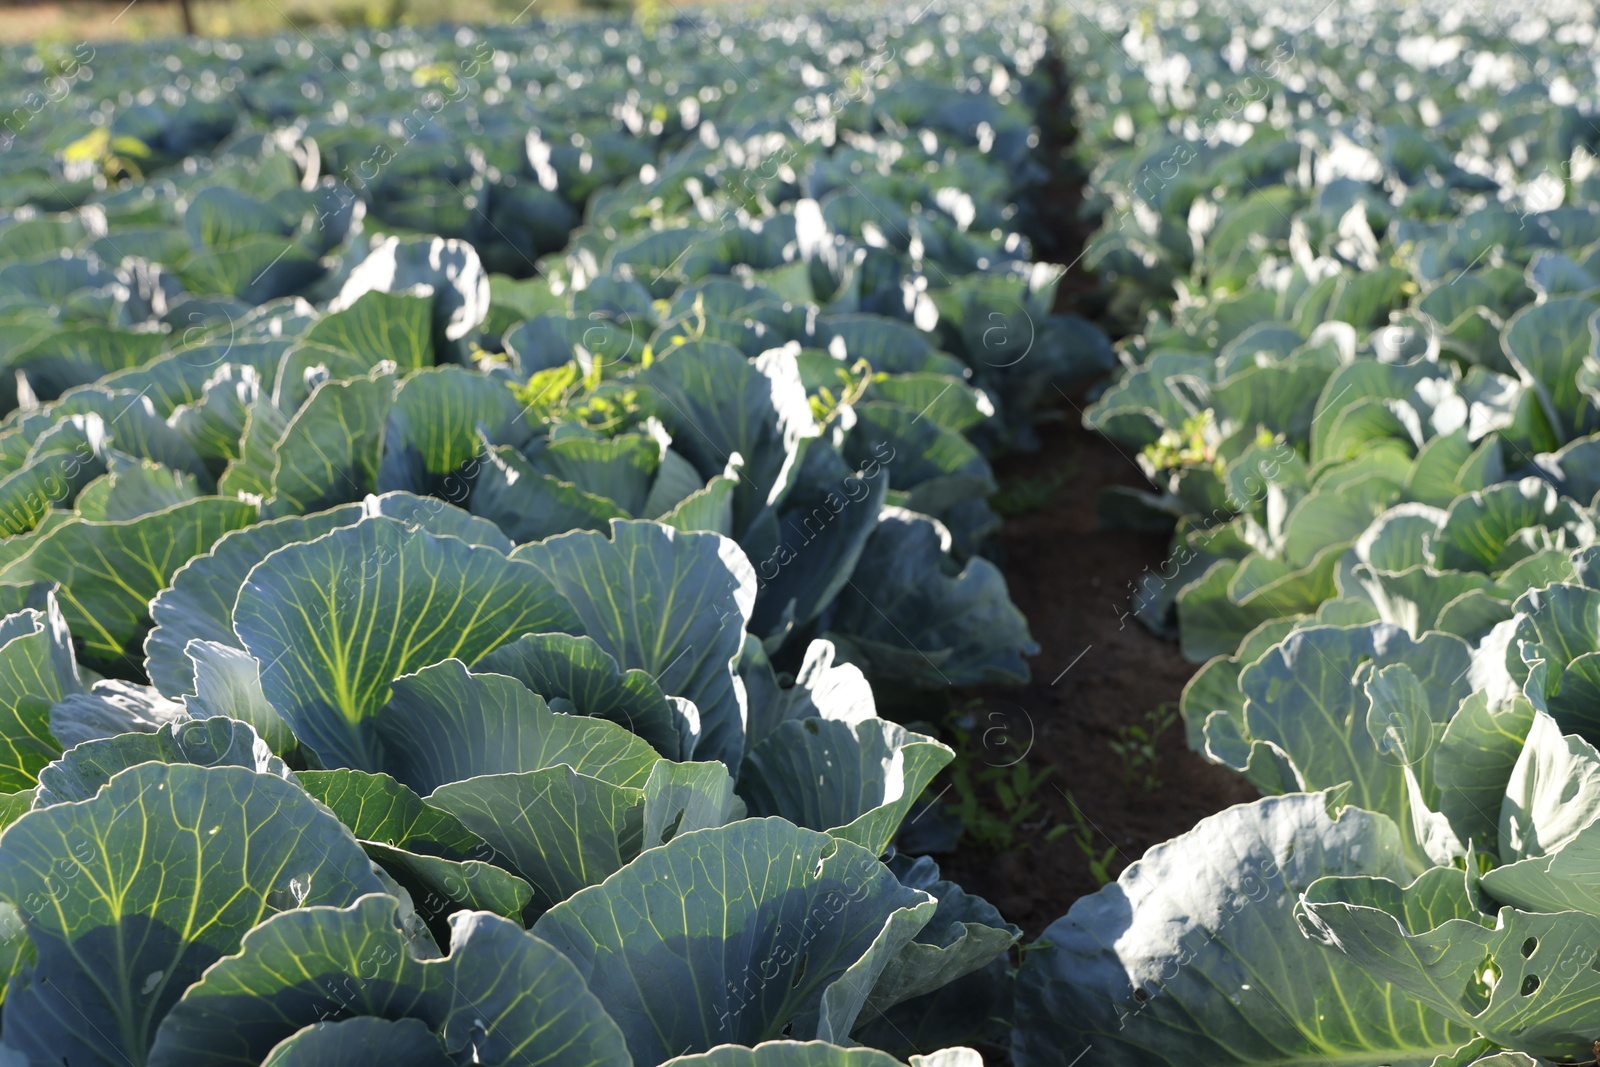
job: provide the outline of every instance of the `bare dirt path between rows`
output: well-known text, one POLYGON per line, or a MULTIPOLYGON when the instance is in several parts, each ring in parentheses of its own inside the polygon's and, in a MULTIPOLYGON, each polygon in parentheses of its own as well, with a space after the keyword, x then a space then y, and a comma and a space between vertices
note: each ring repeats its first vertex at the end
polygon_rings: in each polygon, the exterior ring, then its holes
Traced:
POLYGON ((1138 467, 1110 441, 1082 428, 1071 401, 1062 403, 1065 420, 1039 426, 1043 446, 1037 453, 1005 456, 995 464, 1001 484, 1065 477, 1045 507, 1007 520, 997 539, 1011 596, 1027 618, 1042 652, 1032 661, 1033 681, 1024 688, 982 690, 971 741, 990 765, 1007 763, 1024 752, 1033 768, 1052 767, 1051 777, 1033 794, 1044 803, 1008 853, 967 846, 941 860, 945 875, 987 898, 1034 939, 1078 897, 1099 889, 1085 842, 1113 877, 1152 845, 1185 832, 1203 817, 1257 795, 1245 780, 1187 750, 1175 705, 1195 666, 1184 660, 1173 643, 1153 635, 1128 615, 1129 585, 1145 567, 1159 568, 1168 548, 1164 537, 1100 529, 1093 510, 1097 493, 1106 485, 1146 485, 1138 467), (1112 748, 1129 725, 1144 726, 1146 713, 1170 703, 1174 718, 1155 743, 1156 759, 1134 770, 1112 748), (1072 828, 1048 841, 1045 834, 1058 823, 1072 828), (1146 766, 1160 781, 1152 790, 1142 779, 1146 766), (1075 798, 1083 819, 1074 820, 1067 792, 1075 798))

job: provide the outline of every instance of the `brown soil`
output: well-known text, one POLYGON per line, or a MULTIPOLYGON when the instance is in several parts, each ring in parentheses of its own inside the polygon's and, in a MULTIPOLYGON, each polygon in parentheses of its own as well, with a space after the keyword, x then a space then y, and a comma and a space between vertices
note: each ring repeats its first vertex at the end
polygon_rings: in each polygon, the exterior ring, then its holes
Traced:
POLYGON ((1052 768, 1051 777, 1035 792, 1044 808, 1024 825, 1012 849, 998 854, 965 844, 956 854, 940 857, 943 874, 991 901, 1033 940, 1077 898, 1100 888, 1075 831, 1044 840, 1052 825, 1075 825, 1065 791, 1075 797, 1099 853, 1115 846, 1108 867, 1113 877, 1151 846, 1186 831, 1203 817, 1257 795, 1243 779, 1187 750, 1181 721, 1175 721, 1157 740, 1156 789, 1126 779, 1124 762, 1109 747, 1126 725, 1143 723, 1145 714, 1166 702, 1174 707, 1195 666, 1183 659, 1174 643, 1160 639, 1128 616, 1131 581, 1147 566, 1158 569, 1167 549, 1165 537, 1100 529, 1093 504, 1102 486, 1146 484, 1139 469, 1115 444, 1082 428, 1070 400, 1064 406, 1065 421, 1038 426, 1043 446, 1037 453, 1006 456, 995 464, 1000 481, 1067 475, 1058 492, 1038 511, 1010 518, 997 536, 1008 586, 1042 650, 1032 662, 1033 680, 1027 687, 980 691, 971 743, 990 766, 1008 764, 1024 752, 1032 768, 1052 768))
MULTIPOLYGON (((1101 888, 1089 853, 1112 879, 1151 846, 1180 834, 1211 813, 1257 796, 1247 781, 1188 750, 1176 708, 1183 686, 1196 670, 1171 642, 1151 634, 1131 616, 1133 584, 1147 567, 1159 570, 1168 551, 1167 537, 1099 528, 1094 504, 1103 487, 1122 485, 1149 488, 1141 470, 1116 444, 1082 427, 1080 400, 1062 396, 1058 420, 1037 425, 1042 447, 1032 454, 1009 454, 994 462, 1000 485, 1062 481, 1037 510, 1008 517, 994 540, 1012 598, 1026 617, 1042 652, 1031 662, 1033 681, 1025 687, 971 692, 966 760, 974 772, 1023 760, 1035 773, 1048 767, 1050 776, 1031 795, 1041 804, 1005 847, 984 847, 965 840, 957 852, 938 857, 944 876, 987 898, 1032 941, 1079 897, 1101 888), (1158 736, 1154 763, 1133 767, 1111 748, 1163 704, 1173 711, 1171 724, 1158 736)), ((1099 221, 1082 215, 1086 169, 1076 153, 1077 131, 1070 103, 1070 73, 1054 47, 1045 58, 1042 99, 1035 104, 1040 140, 1036 154, 1050 178, 1028 196, 1031 239, 1040 258, 1069 265, 1052 309, 1102 320, 1107 295, 1099 278, 1082 266, 1082 250, 1099 221)), ((932 784, 931 794, 947 787, 948 774, 932 784)), ((990 811, 1004 807, 989 793, 990 811)))

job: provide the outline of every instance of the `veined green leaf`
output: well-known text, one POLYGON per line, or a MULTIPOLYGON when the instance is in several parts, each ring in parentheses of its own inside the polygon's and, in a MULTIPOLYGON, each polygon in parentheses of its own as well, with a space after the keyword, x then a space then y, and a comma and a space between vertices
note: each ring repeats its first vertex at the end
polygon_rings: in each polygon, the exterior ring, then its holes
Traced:
POLYGON ((562 1067, 628 1067, 623 1037, 568 961, 550 945, 508 921, 482 912, 459 912, 452 920, 450 954, 442 959, 421 958, 399 929, 398 901, 386 895, 368 895, 344 907, 307 907, 272 918, 250 931, 237 954, 224 959, 191 986, 161 1024, 150 1059, 151 1067, 257 1065, 279 1042, 320 1021, 364 1018, 419 1020, 458 1063, 464 1057, 486 1065, 562 1067))
POLYGON ((937 910, 932 897, 903 886, 866 849, 768 817, 680 835, 664 846, 648 850, 617 874, 550 909, 533 929, 567 955, 622 1029, 635 1062, 652 1062, 729 1043, 752 1045, 789 1030, 796 1037, 840 1041, 849 1033, 877 976, 937 910))
POLYGON ((58 580, 63 613, 89 664, 125 670, 149 625, 149 602, 168 585, 175 571, 192 557, 206 552, 223 533, 245 526, 255 518, 255 507, 242 501, 203 497, 123 522, 66 521, 48 532, 24 555, 0 571, 0 579, 7 581, 58 580))
POLYGON ((64 1058, 88 1065, 145 1064, 159 1022, 209 965, 237 949, 246 933, 275 912, 322 904, 341 905, 383 888, 365 855, 342 825, 290 781, 241 768, 146 763, 121 772, 91 800, 36 809, 11 826, 0 843, 0 894, 18 907, 38 958, 15 979, 3 1006, 6 1043, 36 1059, 64 1058), (67 877, 57 865, 70 854, 77 877, 67 877))
POLYGON ((489 548, 471 546, 454 537, 439 537, 387 517, 372 517, 306 542, 286 545, 255 566, 242 586, 232 615, 235 633, 261 665, 262 691, 298 737, 326 765, 379 770, 378 745, 371 718, 389 698, 391 683, 399 676, 450 657, 472 664, 496 647, 529 632, 576 631, 581 620, 554 585, 534 567, 489 548))

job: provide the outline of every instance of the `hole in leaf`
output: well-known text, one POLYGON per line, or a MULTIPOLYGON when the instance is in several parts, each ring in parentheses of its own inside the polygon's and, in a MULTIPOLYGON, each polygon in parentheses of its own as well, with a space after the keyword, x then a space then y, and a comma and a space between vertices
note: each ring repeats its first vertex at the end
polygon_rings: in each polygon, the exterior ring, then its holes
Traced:
POLYGON ((1501 971, 1492 958, 1486 956, 1468 979, 1459 1001, 1464 1010, 1475 1016, 1488 1007, 1493 991, 1499 980, 1501 971))
POLYGON ((1148 991, 1141 987, 1135 989, 1133 995, 1135 1000, 1141 1003, 1148 1001, 1151 995, 1148 991))
POLYGON ((798 966, 791 980, 791 988, 797 988, 803 978, 806 970, 808 959, 808 954, 802 954, 798 962, 798 966))
POLYGON ((672 839, 676 834, 687 811, 680 811, 663 829, 660 838, 660 843, 665 843, 672 839))
POLYGON ((1520 990, 1521 995, 1525 997, 1533 994, 1539 988, 1540 982, 1539 978, 1535 975, 1530 974, 1525 977, 1521 985, 1520 990))
POLYGON ((1595 955, 1590 964, 1590 968, 1595 971, 1600 972, 1600 950, 1596 950, 1595 955))
POLYGON ((1538 940, 1534 937, 1529 937, 1523 943, 1521 947, 1521 953, 1524 958, 1531 958, 1538 946, 1538 940))

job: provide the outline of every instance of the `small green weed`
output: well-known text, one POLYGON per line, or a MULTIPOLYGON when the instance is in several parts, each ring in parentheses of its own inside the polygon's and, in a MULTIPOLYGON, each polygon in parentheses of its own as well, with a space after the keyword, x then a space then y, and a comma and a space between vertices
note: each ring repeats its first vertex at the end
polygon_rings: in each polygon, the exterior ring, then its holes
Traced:
MULTIPOLYGON (((963 838, 970 843, 998 852, 1024 851, 1032 844, 1022 832, 1029 821, 1039 814, 1043 805, 1037 794, 1053 772, 1053 768, 1030 769, 1026 758, 1004 766, 993 765, 982 758, 981 749, 971 744, 971 731, 958 723, 953 726, 957 756, 949 767, 953 809, 961 821, 963 838)), ((1068 829, 1058 825, 1045 830, 1044 841, 1054 840, 1068 829)))
POLYGON ((1082 812, 1070 790, 1061 790, 1070 808, 1072 822, 1070 826, 1063 824, 1058 829, 1072 834, 1074 843, 1087 860, 1091 876, 1102 885, 1115 880, 1110 868, 1113 860, 1120 852, 1113 843, 1102 850, 1097 847, 1097 839, 1101 836, 1082 812))
POLYGON ((1066 481, 1076 469, 1076 460, 1071 460, 1063 467, 1043 474, 1010 477, 1002 480, 999 490, 990 498, 991 506, 1004 518, 1014 518, 1037 512, 1048 506, 1055 500, 1066 481))
POLYGON ((1156 748, 1158 741, 1178 720, 1177 708, 1169 702, 1165 702, 1146 712, 1142 722, 1125 725, 1119 729, 1117 739, 1109 742, 1109 746, 1122 762, 1124 786, 1137 786, 1147 792, 1161 788, 1162 782, 1158 772, 1158 754, 1156 748))

